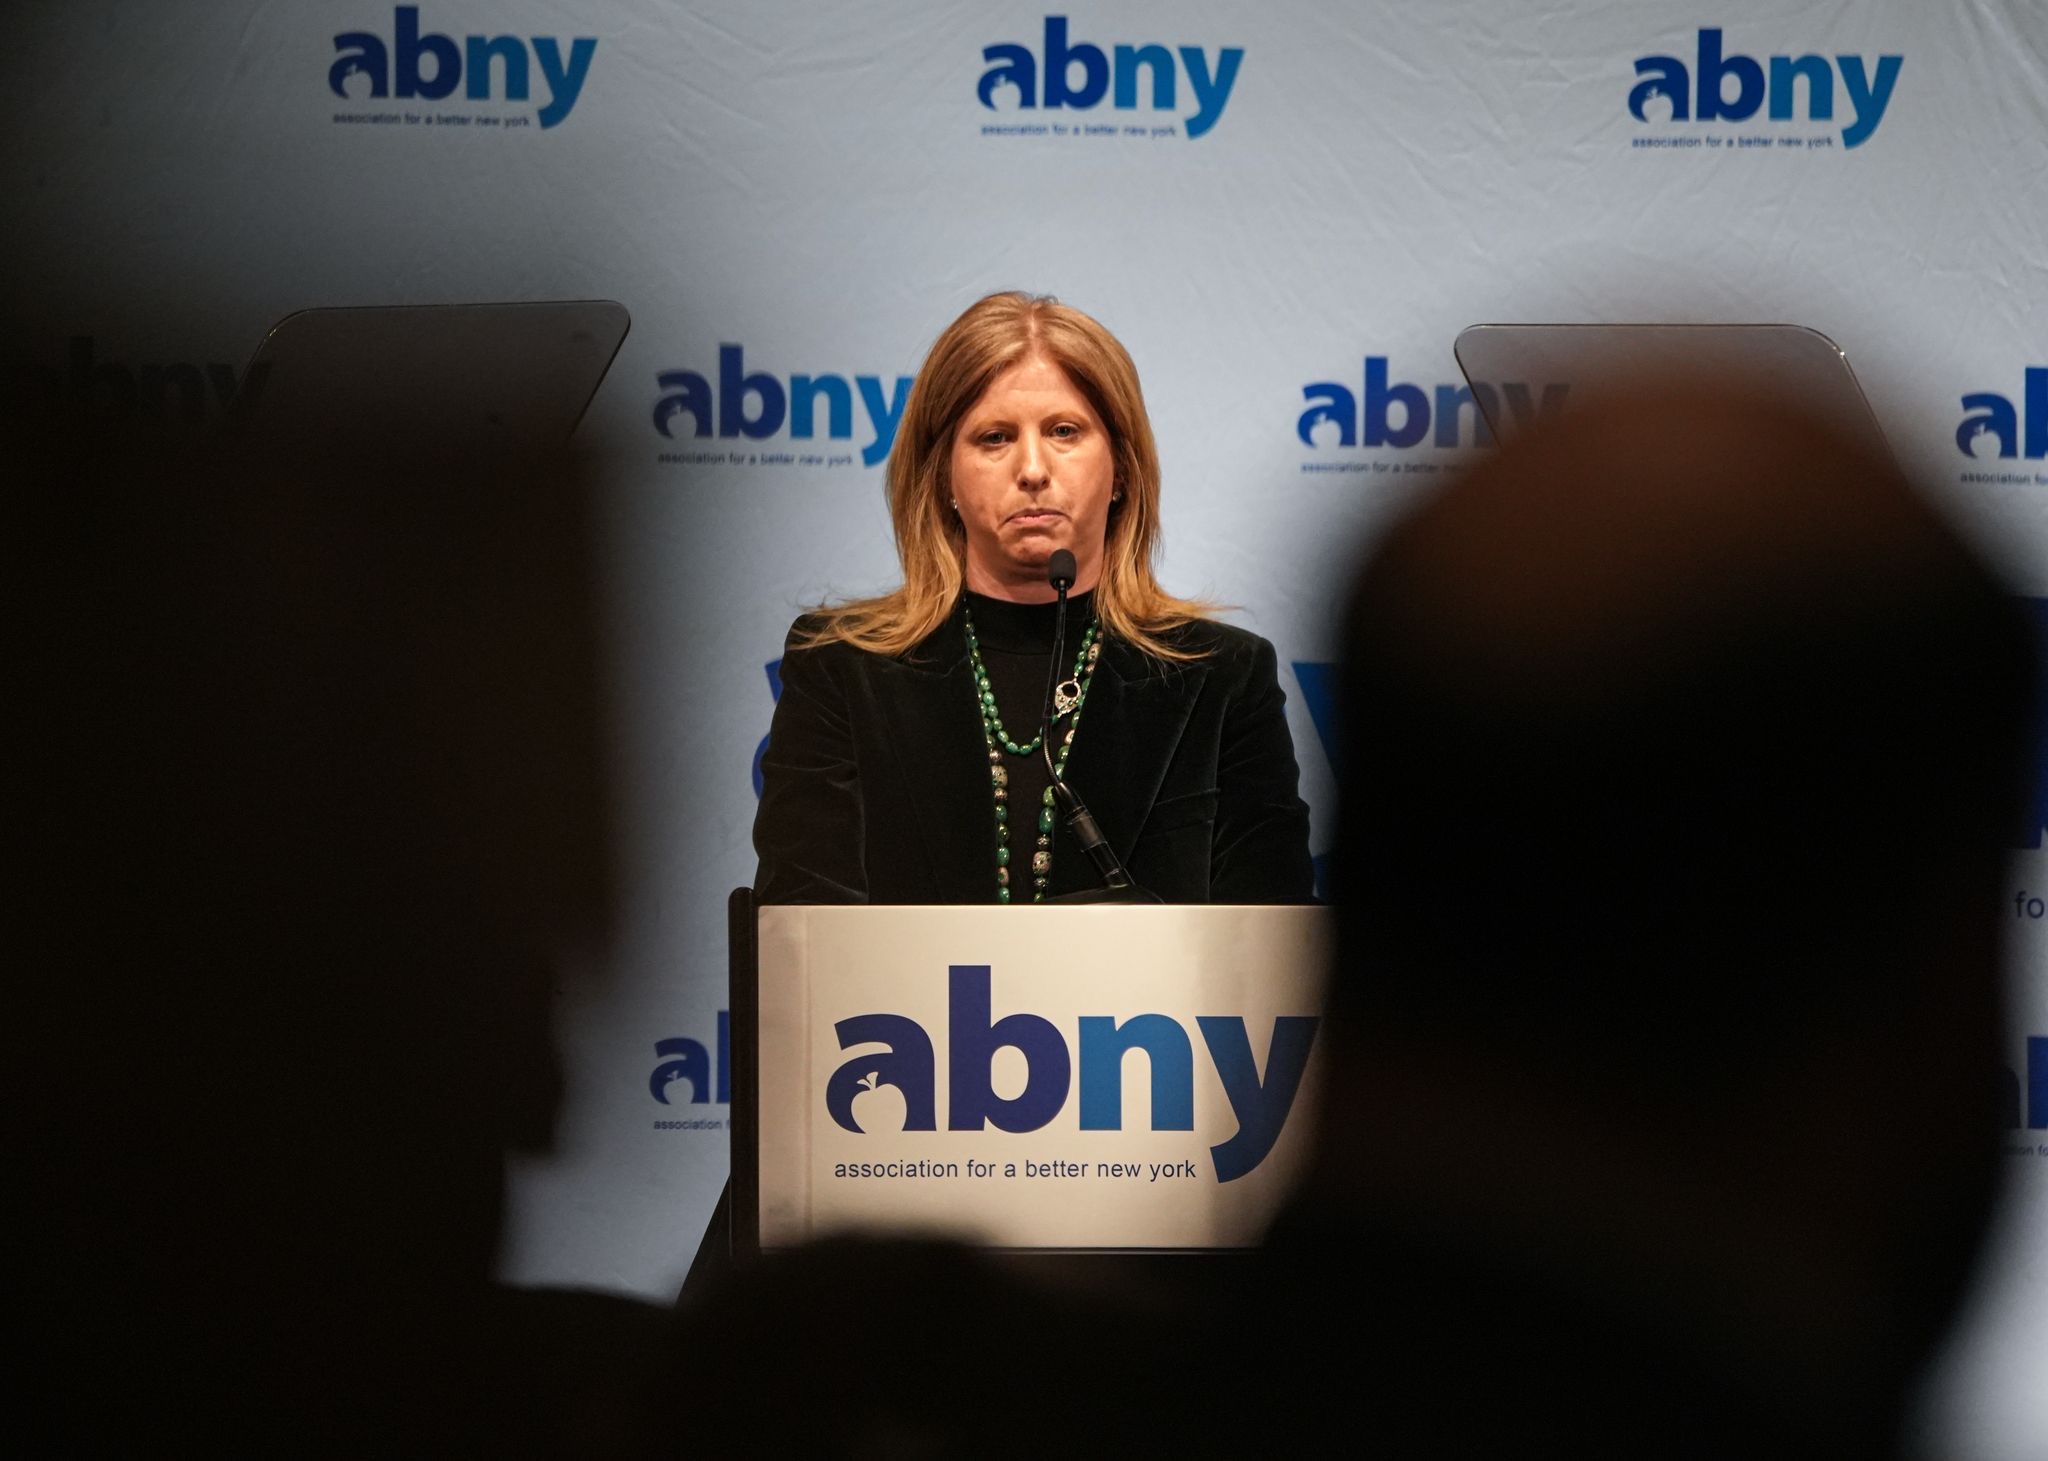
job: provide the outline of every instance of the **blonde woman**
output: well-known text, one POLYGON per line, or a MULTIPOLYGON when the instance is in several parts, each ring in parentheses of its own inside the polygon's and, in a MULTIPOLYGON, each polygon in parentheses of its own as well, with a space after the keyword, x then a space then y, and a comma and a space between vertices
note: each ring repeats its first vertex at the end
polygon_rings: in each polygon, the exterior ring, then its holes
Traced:
POLYGON ((1075 557, 1051 756, 1137 884, 1167 902, 1287 902, 1311 897, 1308 825, 1271 644, 1207 617, 1208 606, 1167 594, 1151 569, 1160 523, 1160 472, 1136 371, 1125 348, 1097 321, 1050 298, 1003 292, 978 301, 941 334, 918 373, 888 468, 889 503, 904 582, 886 595, 822 609, 797 620, 783 664, 783 688, 762 765, 756 892, 765 902, 1027 903, 1096 889, 1101 877, 1050 801, 1050 776, 1039 740, 1054 634, 1055 592, 1046 579, 1050 555, 1063 548, 1075 557))

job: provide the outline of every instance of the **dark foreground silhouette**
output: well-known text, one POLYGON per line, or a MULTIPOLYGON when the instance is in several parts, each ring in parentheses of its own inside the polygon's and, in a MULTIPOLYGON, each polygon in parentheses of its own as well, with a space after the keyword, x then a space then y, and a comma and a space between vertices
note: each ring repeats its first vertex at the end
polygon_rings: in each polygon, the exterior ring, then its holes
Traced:
POLYGON ((1787 411, 1693 388, 1551 425, 1427 502, 1374 547, 1344 621, 1344 806, 1335 871, 1341 929, 1314 1176, 1258 1256, 1179 1269, 1009 1262, 939 1244, 838 1242, 733 1273, 669 1319, 603 1296, 512 1294, 492 1284, 505 1152, 544 1145, 558 1093, 548 1020, 560 954, 602 944, 610 892, 587 499, 566 469, 462 458, 141 458, 97 444, 29 442, 7 508, 9 901, 11 1124, 30 1201, 16 1251, 22 1431, 49 1453, 755 1455, 1267 1454, 1332 1446, 1396 1456, 1859 1456, 1891 1453, 1904 1390, 1950 1316, 1994 1198, 2000 864, 2032 745, 2028 632, 1995 579, 1882 461, 1787 411))
POLYGON ((32 423, 9 442, 14 475, 6 498, 10 934, 10 1104, 29 1199, 15 1264, 21 1431, 57 1454, 565 1454, 626 1417, 652 1337, 649 1310, 590 1294, 521 1295, 493 1285, 505 1153, 547 1144, 560 1087, 549 1029, 560 955, 602 950, 611 893, 587 484, 570 461, 493 461, 454 443, 205 444, 129 442, 32 423))

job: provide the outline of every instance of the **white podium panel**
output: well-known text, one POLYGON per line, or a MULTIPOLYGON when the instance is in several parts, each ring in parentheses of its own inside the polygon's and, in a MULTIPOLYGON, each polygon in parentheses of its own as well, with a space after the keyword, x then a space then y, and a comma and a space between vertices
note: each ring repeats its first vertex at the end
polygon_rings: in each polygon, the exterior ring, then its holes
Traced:
POLYGON ((1220 1249, 1256 1244, 1309 1153, 1331 916, 1321 907, 1094 907, 1006 908, 764 908, 758 922, 758 1220, 762 1247, 784 1247, 826 1232, 875 1228, 943 1234, 998 1248, 1086 1250, 1220 1249))

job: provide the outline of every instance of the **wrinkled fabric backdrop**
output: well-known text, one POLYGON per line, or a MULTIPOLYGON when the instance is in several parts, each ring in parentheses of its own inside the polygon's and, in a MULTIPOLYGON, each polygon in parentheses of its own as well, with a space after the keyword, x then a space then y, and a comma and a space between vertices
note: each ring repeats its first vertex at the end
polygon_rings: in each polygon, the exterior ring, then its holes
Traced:
MULTIPOLYGON (((0 55, 0 183, 10 204, 4 291, 19 351, 62 390, 91 391, 110 365, 138 382, 137 412, 219 413, 268 325, 304 306, 612 297, 635 323, 582 428, 604 462, 627 881, 624 924, 607 968, 565 1012, 570 1090, 559 1155, 517 1172, 510 1278, 672 1293, 724 1177, 724 894, 752 876, 753 759, 771 718, 782 633, 799 607, 892 580, 881 470, 911 375, 933 335, 972 299, 999 287, 1054 293, 1098 316, 1128 344, 1141 369, 1165 464, 1165 582, 1226 601, 1276 646, 1320 853, 1336 793, 1322 735, 1331 596, 1360 539, 1406 498, 1485 451, 1450 345, 1474 321, 1796 321, 1844 347, 1899 455, 1999 556, 2038 608, 2048 603, 2048 5, 2036 0, 1653 3, 1139 3, 1048 9, 903 0, 848 6, 630 0, 145 4, 83 0, 11 10, 0 55), (199 366, 206 397, 151 405, 173 365, 199 366)), ((2048 1440, 2048 893, 2041 807, 2020 832, 2009 903, 2020 994, 2005 1091, 2014 1207, 1926 1424, 1950 1455, 2022 1458, 2048 1440)))

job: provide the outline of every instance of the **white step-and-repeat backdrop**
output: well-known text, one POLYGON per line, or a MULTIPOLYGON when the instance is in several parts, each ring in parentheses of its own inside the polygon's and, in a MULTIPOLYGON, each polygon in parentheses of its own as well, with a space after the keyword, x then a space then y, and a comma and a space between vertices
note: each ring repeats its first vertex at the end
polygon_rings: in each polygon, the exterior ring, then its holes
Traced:
MULTIPOLYGON (((1245 606, 1241 620, 1276 643, 1321 852, 1335 793, 1322 738, 1330 597, 1361 535, 1407 497, 1487 449, 1449 345, 1473 321, 1797 321, 1843 345, 1898 453, 2002 554, 2021 590, 2048 607, 2048 4, 2035 0, 1895 0, 1821 5, 1381 0, 1077 4, 1061 9, 901 0, 834 6, 751 0, 342 0, 320 5, 75 1, 10 7, 0 50, 0 186, 9 202, 3 296, 34 388, 87 399, 112 417, 211 420, 247 385, 245 363, 269 324, 308 305, 613 297, 636 322, 584 426, 617 484, 608 530, 630 895, 612 966, 565 1016, 572 1082, 560 1156, 518 1173, 511 1276, 664 1295, 676 1287, 725 1173, 724 893, 752 876, 753 761, 773 709, 781 637, 798 607, 891 580, 880 469, 924 346, 967 302, 997 287, 1052 292, 1100 317, 1132 348, 1164 454, 1167 584, 1245 606)), ((2012 1219, 1931 1424, 1953 1454, 2021 1458, 2048 1441, 2048 884, 2038 807, 2016 858, 2010 905, 2020 992, 2007 1083, 2012 1219)))

